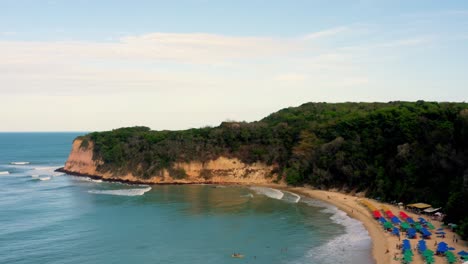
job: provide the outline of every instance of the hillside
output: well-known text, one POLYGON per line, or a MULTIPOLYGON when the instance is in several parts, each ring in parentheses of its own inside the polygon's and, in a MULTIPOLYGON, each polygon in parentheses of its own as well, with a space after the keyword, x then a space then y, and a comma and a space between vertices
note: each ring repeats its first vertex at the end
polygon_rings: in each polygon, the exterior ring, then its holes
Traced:
POLYGON ((122 128, 106 132, 95 132, 76 139, 75 155, 81 156, 81 152, 88 152, 87 160, 68 160, 65 168, 68 172, 84 173, 73 169, 92 162, 94 168, 86 174, 146 182, 167 182, 166 178, 180 182, 201 182, 223 182, 223 177, 232 182, 253 177, 262 182, 276 182, 284 180, 291 185, 310 184, 319 188, 340 188, 346 190, 366 191, 368 196, 388 201, 401 201, 405 203, 422 201, 443 207, 448 215, 447 221, 461 224, 461 234, 468 236, 468 129, 468 103, 440 103, 419 101, 414 102, 366 103, 311 103, 281 110, 257 122, 223 122, 220 126, 178 131, 153 131, 145 127, 122 128), (216 163, 220 159, 227 160, 230 165, 225 170, 216 163))

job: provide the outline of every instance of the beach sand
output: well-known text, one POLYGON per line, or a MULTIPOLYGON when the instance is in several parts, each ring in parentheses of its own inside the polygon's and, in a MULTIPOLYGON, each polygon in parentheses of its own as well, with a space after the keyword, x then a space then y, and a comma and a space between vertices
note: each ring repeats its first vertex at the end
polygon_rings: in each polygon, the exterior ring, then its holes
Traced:
MULTIPOLYGON (((332 191, 315 190, 307 187, 286 187, 271 186, 269 187, 290 191, 305 196, 323 201, 331 204, 344 211, 350 216, 362 222, 368 231, 372 240, 373 247, 372 252, 374 258, 377 264, 401 263, 401 260, 394 260, 395 253, 398 259, 402 257, 401 251, 396 248, 397 244, 401 243, 397 237, 389 233, 385 232, 380 223, 374 219, 370 211, 358 201, 362 199, 366 199, 376 207, 380 209, 383 204, 377 201, 332 191)), ((435 241, 439 242, 444 241, 451 247, 455 248, 454 253, 458 256, 456 253, 462 250, 468 251, 467 242, 462 240, 447 228, 445 228, 446 235, 445 238, 438 238, 434 235, 435 230, 430 231, 434 234, 430 239, 426 241, 427 247, 435 252, 436 246, 434 245, 435 241), (458 244, 453 241, 454 237, 458 238, 458 244)), ((425 263, 423 258, 415 249, 418 240, 420 240, 418 233, 418 238, 410 240, 414 256, 412 264, 421 264, 425 263)), ((385 204, 397 217, 402 210, 393 205, 385 204)), ((446 257, 434 255, 435 263, 448 263, 446 257)), ((441 222, 431 220, 426 216, 422 216, 437 228, 441 227, 441 222)), ((411 217, 416 220, 420 216, 410 212, 403 210, 411 217)), ((403 233, 400 239, 404 239, 403 233)))

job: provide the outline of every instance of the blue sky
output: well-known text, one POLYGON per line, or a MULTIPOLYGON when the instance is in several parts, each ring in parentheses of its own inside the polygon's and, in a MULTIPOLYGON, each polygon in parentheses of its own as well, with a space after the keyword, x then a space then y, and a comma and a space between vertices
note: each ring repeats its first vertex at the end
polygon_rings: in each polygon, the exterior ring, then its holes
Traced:
POLYGON ((408 100, 468 101, 468 2, 463 1, 156 1, 42 1, 0 0, 0 93, 3 99, 0 112, 10 114, 0 116, 0 131, 34 131, 105 130, 123 126, 146 125, 156 129, 180 129, 218 124, 227 119, 253 121, 281 108, 313 101, 375 101, 408 100))

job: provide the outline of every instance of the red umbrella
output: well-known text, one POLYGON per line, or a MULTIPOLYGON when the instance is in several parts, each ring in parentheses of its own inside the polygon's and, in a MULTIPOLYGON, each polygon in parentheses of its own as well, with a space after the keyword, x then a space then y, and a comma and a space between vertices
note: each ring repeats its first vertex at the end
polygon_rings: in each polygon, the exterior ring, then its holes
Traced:
POLYGON ((409 217, 405 212, 402 211, 399 213, 402 218, 405 219, 409 217))
POLYGON ((373 212, 374 218, 378 219, 378 218, 382 217, 381 214, 378 210, 376 210, 373 212))

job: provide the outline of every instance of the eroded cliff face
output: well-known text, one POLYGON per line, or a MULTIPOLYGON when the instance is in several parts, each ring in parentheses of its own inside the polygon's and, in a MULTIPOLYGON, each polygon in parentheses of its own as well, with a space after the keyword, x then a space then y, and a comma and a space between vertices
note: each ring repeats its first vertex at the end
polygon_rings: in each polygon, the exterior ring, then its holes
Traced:
POLYGON ((109 172, 101 172, 96 169, 103 162, 98 160, 93 160, 93 143, 89 142, 87 147, 81 147, 83 141, 78 139, 73 142, 73 146, 64 168, 66 172, 73 174, 87 175, 99 177, 110 180, 117 180, 134 182, 155 183, 187 183, 231 183, 254 184, 269 184, 278 178, 274 171, 276 166, 271 166, 261 163, 246 164, 235 158, 218 157, 218 158, 204 163, 196 161, 191 162, 175 163, 171 170, 164 170, 158 175, 154 175, 147 179, 139 178, 130 173, 125 175, 116 175, 109 172), (170 171, 177 171, 186 173, 183 177, 171 175, 170 171))
POLYGON ((93 161, 93 143, 89 142, 87 147, 81 147, 82 141, 83 140, 77 139, 73 142, 72 149, 66 162, 64 169, 67 171, 79 174, 85 174, 92 175, 101 176, 97 171, 97 167, 101 161, 93 161))

